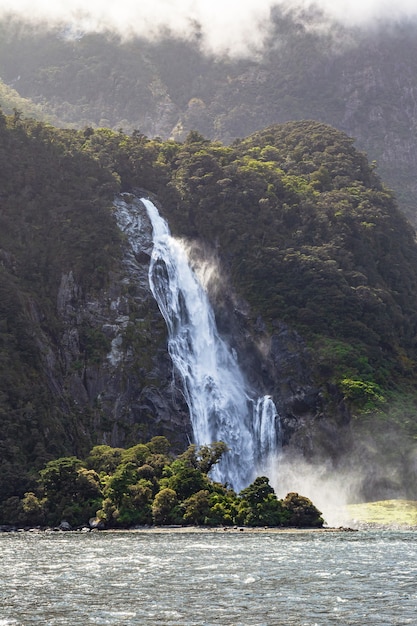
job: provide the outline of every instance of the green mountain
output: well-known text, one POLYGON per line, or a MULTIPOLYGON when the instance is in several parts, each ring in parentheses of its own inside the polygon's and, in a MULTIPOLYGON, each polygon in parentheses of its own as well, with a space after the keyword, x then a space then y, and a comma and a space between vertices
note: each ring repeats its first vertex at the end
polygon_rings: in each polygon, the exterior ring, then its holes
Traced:
POLYGON ((25 113, 61 126, 122 128, 129 133, 136 129, 148 136, 184 140, 190 130, 196 130, 207 137, 229 143, 267 126, 292 120, 313 119, 330 124, 355 138, 358 148, 367 152, 370 161, 376 161, 380 176, 395 192, 401 208, 412 222, 416 224, 417 187, 414 174, 417 160, 416 128, 417 58, 417 23, 409 21, 374 24, 367 29, 342 27, 328 22, 318 13, 302 16, 281 11, 277 6, 271 16, 270 33, 262 53, 239 59, 204 55, 199 46, 198 31, 184 41, 169 35, 152 42, 140 38, 123 40, 112 34, 80 34, 70 37, 66 29, 34 28, 10 19, 0 22, 0 101, 4 110, 11 114, 15 106, 25 113))
POLYGON ((6 502, 32 488, 39 469, 49 460, 68 454, 86 458, 94 444, 128 447, 161 435, 171 440, 174 450, 183 451, 192 433, 181 390, 172 388, 172 365, 167 353, 165 326, 147 283, 151 238, 150 225, 145 223, 139 252, 133 253, 115 220, 114 197, 121 192, 150 194, 159 204, 174 233, 193 241, 196 257, 215 258, 222 279, 209 290, 220 331, 234 347, 252 384, 273 394, 281 415, 285 449, 338 465, 370 462, 362 489, 365 495, 393 493, 415 497, 412 458, 417 427, 415 382, 417 286, 417 249, 413 231, 368 161, 345 134, 321 122, 296 122, 272 126, 227 146, 191 132, 184 142, 149 139, 137 131, 130 135, 105 129, 63 130, 15 114, 0 117, 0 379, 1 445, 0 499, 6 502))

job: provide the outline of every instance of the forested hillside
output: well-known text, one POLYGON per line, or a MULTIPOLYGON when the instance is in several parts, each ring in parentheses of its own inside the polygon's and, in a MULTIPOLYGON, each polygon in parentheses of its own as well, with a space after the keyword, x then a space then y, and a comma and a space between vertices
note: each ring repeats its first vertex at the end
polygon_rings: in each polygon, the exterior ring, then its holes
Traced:
POLYGON ((13 116, 0 116, 0 255, 1 325, 0 329, 1 499, 20 495, 34 484, 37 471, 49 460, 70 453, 85 459, 93 445, 108 443, 125 448, 161 435, 169 437, 177 452, 185 448, 191 430, 179 398, 172 400, 172 374, 166 348, 164 324, 146 284, 148 252, 129 262, 138 264, 134 274, 125 274, 126 242, 115 222, 113 201, 116 194, 141 189, 156 199, 175 233, 196 243, 196 248, 216 257, 224 288, 211 293, 223 333, 250 338, 253 345, 273 346, 247 358, 255 381, 270 380, 282 415, 285 443, 305 453, 329 455, 335 463, 355 439, 381 430, 401 439, 401 450, 383 446, 384 461, 397 466, 400 487, 413 493, 411 456, 417 427, 415 384, 417 285, 417 250, 413 231, 363 154, 359 153, 345 134, 319 122, 296 122, 273 126, 227 146, 191 132, 183 143, 147 138, 137 131, 130 135, 105 129, 61 130, 23 117, 16 111, 13 116), (284 346, 291 358, 287 363, 280 355, 284 346), (236 309, 229 316, 230 301, 236 309))
POLYGON ((359 148, 366 151, 370 161, 376 161, 379 174, 396 193, 400 207, 416 225, 417 188, 414 175, 417 162, 415 127, 417 120, 417 24, 409 21, 372 24, 367 29, 343 27, 329 22, 318 13, 305 14, 285 12, 276 7, 271 14, 270 33, 261 52, 239 58, 202 53, 197 30, 182 41, 170 34, 153 41, 138 37, 125 40, 114 34, 83 33, 66 28, 31 27, 10 19, 0 22, 0 101, 5 111, 12 113, 14 107, 30 115, 61 126, 122 128, 129 133, 136 129, 148 136, 184 140, 190 130, 196 130, 209 138, 229 143, 269 125, 293 120, 312 119, 328 123, 354 137, 359 148))

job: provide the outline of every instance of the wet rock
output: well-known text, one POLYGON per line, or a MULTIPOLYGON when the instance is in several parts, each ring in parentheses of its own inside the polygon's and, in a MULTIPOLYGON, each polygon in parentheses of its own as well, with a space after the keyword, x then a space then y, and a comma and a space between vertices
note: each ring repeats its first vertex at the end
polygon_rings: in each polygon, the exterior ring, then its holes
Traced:
POLYGON ((89 519, 89 525, 90 529, 94 529, 101 530, 105 529, 105 522, 99 518, 95 517, 89 519))

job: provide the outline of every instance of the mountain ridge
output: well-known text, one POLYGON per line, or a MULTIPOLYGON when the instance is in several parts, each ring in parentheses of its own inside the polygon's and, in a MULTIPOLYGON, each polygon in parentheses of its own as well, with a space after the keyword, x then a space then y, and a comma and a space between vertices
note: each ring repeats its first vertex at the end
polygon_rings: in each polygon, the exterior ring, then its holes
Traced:
POLYGON ((355 138, 358 148, 366 151, 371 161, 375 161, 381 176, 395 192, 400 206, 411 222, 416 225, 417 192, 414 174, 417 158, 415 131, 417 104, 417 75, 416 22, 412 20, 375 24, 366 29, 344 27, 335 23, 323 22, 318 14, 312 20, 290 12, 284 13, 277 6, 271 14, 270 34, 261 53, 250 58, 217 57, 204 54, 199 48, 198 37, 185 40, 168 35, 154 42, 139 38, 123 40, 111 33, 84 33, 71 40, 59 29, 35 28, 12 19, 1 21, 0 54, 0 75, 5 85, 16 90, 20 97, 14 104, 9 91, 2 96, 3 108, 11 114, 13 106, 22 109, 25 114, 46 117, 52 124, 82 128, 86 126, 120 128, 130 133, 136 129, 148 136, 183 140, 192 129, 228 144, 270 124, 311 118, 330 124, 355 138))

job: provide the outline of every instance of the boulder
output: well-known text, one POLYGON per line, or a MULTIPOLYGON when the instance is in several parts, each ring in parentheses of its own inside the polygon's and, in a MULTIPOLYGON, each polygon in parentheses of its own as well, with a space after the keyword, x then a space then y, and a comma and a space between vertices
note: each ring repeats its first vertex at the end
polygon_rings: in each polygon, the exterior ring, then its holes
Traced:
POLYGON ((94 517, 89 519, 89 525, 90 529, 104 530, 105 526, 105 522, 101 519, 97 517, 94 517))

